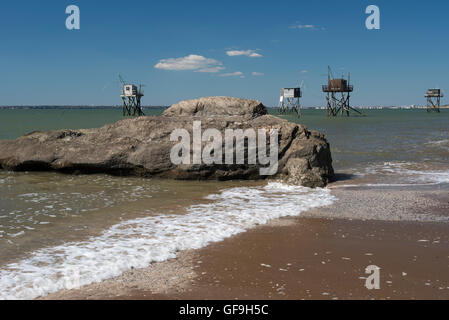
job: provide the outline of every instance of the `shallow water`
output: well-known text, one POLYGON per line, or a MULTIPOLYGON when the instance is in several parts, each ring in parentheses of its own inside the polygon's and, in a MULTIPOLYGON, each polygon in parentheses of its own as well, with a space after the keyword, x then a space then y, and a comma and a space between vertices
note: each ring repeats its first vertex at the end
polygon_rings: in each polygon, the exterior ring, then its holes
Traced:
POLYGON ((252 186, 257 184, 249 181, 217 183, 211 182, 191 182, 149 179, 133 177, 116 177, 105 175, 84 175, 74 176, 55 173, 12 173, 0 171, 0 260, 0 266, 10 261, 21 257, 38 248, 60 244, 66 241, 81 240, 95 234, 99 234, 106 228, 126 220, 161 214, 184 214, 188 206, 202 200, 206 196, 223 188, 230 188, 237 185, 252 186))
MULTIPOLYGON (((327 189, 314 190, 275 183, 245 181, 223 182, 187 182, 102 175, 85 175, 75 176, 52 173, 15 173, 0 171, 0 298, 31 298, 60 289, 102 280, 117 275, 131 267, 145 266, 152 261, 160 261, 174 256, 178 250, 201 247, 211 242, 220 240, 279 216, 296 216, 309 208, 330 204, 335 200, 327 189)), ((336 171, 342 183, 387 186, 421 185, 426 186, 449 184, 449 111, 443 110, 441 114, 429 114, 422 110, 380 110, 366 111, 366 117, 326 119, 324 110, 305 110, 301 119, 289 116, 283 117, 304 124, 310 128, 325 133, 330 143, 336 171)), ((31 131, 98 127, 123 118, 119 109, 85 110, 0 110, 0 139, 14 139, 31 131)), ((163 110, 146 110, 147 115, 159 115, 163 110)))
MULTIPOLYGON (((95 109, 90 109, 0 109, 0 139, 5 139, 10 140, 15 139, 25 134, 36 131, 42 131, 64 129, 86 129, 100 127, 106 124, 112 123, 116 121, 124 119, 120 108, 115 108, 95 109)), ((145 115, 160 115, 164 109, 144 109, 145 115)))
POLYGON ((364 110, 366 117, 338 118, 328 118, 324 116, 324 110, 304 110, 302 119, 292 116, 282 116, 288 120, 304 124, 310 129, 317 130, 325 134, 331 145, 334 169, 344 178, 359 178, 364 177, 376 183, 443 183, 449 181, 449 110, 443 110, 440 114, 428 113, 424 110, 364 110))

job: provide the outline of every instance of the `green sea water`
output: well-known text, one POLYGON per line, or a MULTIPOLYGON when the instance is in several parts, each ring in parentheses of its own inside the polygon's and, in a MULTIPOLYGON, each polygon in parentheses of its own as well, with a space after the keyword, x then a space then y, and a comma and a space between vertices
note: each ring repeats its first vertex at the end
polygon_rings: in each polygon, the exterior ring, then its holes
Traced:
POLYGON ((444 110, 440 113, 428 113, 424 110, 414 109, 409 110, 391 109, 384 109, 380 110, 364 110, 365 117, 343 117, 330 118, 326 117, 323 110, 304 110, 300 119, 293 116, 283 116, 283 118, 306 125, 310 129, 316 130, 325 134, 330 143, 334 162, 334 166, 337 171, 345 171, 356 168, 361 169, 387 162, 406 162, 424 166, 447 167, 449 160, 449 110, 444 110))
MULTIPOLYGON (((40 131, 64 129, 84 129, 100 127, 106 124, 115 122, 124 119, 120 108, 90 109, 27 109, 20 108, 16 109, 0 109, 0 139, 15 139, 22 135, 35 131, 40 131)), ((162 115, 163 109, 145 109, 145 115, 162 115)))

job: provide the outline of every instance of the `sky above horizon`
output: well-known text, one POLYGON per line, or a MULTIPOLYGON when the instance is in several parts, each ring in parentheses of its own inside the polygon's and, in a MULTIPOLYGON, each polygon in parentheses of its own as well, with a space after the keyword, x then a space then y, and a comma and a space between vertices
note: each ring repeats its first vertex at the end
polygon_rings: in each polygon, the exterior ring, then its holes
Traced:
POLYGON ((351 80, 355 87, 351 102, 356 106, 425 104, 424 94, 428 88, 439 87, 449 94, 449 45, 447 40, 449 28, 449 2, 444 0, 414 1, 397 0, 295 1, 142 1, 76 1, 49 0, 45 1, 3 1, 0 5, 0 32, 1 38, 0 63, 0 105, 117 105, 121 104, 119 73, 128 81, 146 84, 143 105, 169 105, 183 100, 207 96, 233 96, 260 100, 267 106, 277 106, 280 88, 297 86, 304 82, 303 106, 320 106, 325 104, 325 97, 320 87, 327 82, 327 65, 331 66, 336 77, 351 72, 351 80), (365 12, 367 5, 378 5, 381 13, 381 30, 366 30, 365 21, 368 16, 365 12), (80 9, 81 22, 79 30, 67 30, 65 8, 70 5, 77 5, 80 9))

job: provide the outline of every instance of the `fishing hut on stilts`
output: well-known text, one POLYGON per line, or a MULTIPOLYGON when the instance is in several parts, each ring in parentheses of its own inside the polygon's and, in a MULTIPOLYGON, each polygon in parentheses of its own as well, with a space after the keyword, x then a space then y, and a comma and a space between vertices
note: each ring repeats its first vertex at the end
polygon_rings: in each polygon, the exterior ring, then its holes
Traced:
POLYGON ((435 112, 440 113, 440 109, 441 99, 444 95, 441 91, 441 89, 429 89, 426 94, 425 96, 427 99, 427 112, 435 112))
POLYGON ((144 95, 142 89, 142 85, 137 86, 133 84, 127 84, 119 74, 120 80, 122 84, 122 92, 121 96, 123 103, 123 116, 145 116, 141 106, 141 100, 144 95))
POLYGON ((322 91, 327 94, 326 98, 327 102, 326 112, 328 117, 345 116, 350 116, 350 112, 354 112, 359 115, 363 115, 360 111, 350 106, 350 96, 354 89, 354 86, 350 84, 350 75, 348 72, 348 79, 341 78, 337 79, 334 78, 330 66, 328 68, 328 84, 322 86, 322 91))
POLYGON ((280 92, 280 99, 278 107, 278 114, 295 114, 299 117, 301 117, 301 108, 300 99, 302 96, 301 86, 296 88, 282 88, 280 92))

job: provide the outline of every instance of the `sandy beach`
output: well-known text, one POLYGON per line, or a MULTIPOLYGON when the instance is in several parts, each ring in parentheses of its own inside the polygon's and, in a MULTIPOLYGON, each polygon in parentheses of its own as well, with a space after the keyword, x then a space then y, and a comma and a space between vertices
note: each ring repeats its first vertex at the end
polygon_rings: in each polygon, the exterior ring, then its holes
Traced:
POLYGON ((332 192, 339 200, 329 207, 314 209, 303 213, 301 217, 273 220, 268 224, 198 250, 181 252, 176 259, 152 264, 148 268, 131 270, 121 276, 75 290, 63 291, 44 297, 44 299, 259 299, 449 299, 449 223, 449 196, 447 188, 390 188, 344 187, 344 181, 330 185, 332 192), (365 288, 365 267, 376 264, 381 270, 380 290, 369 290, 365 288))

